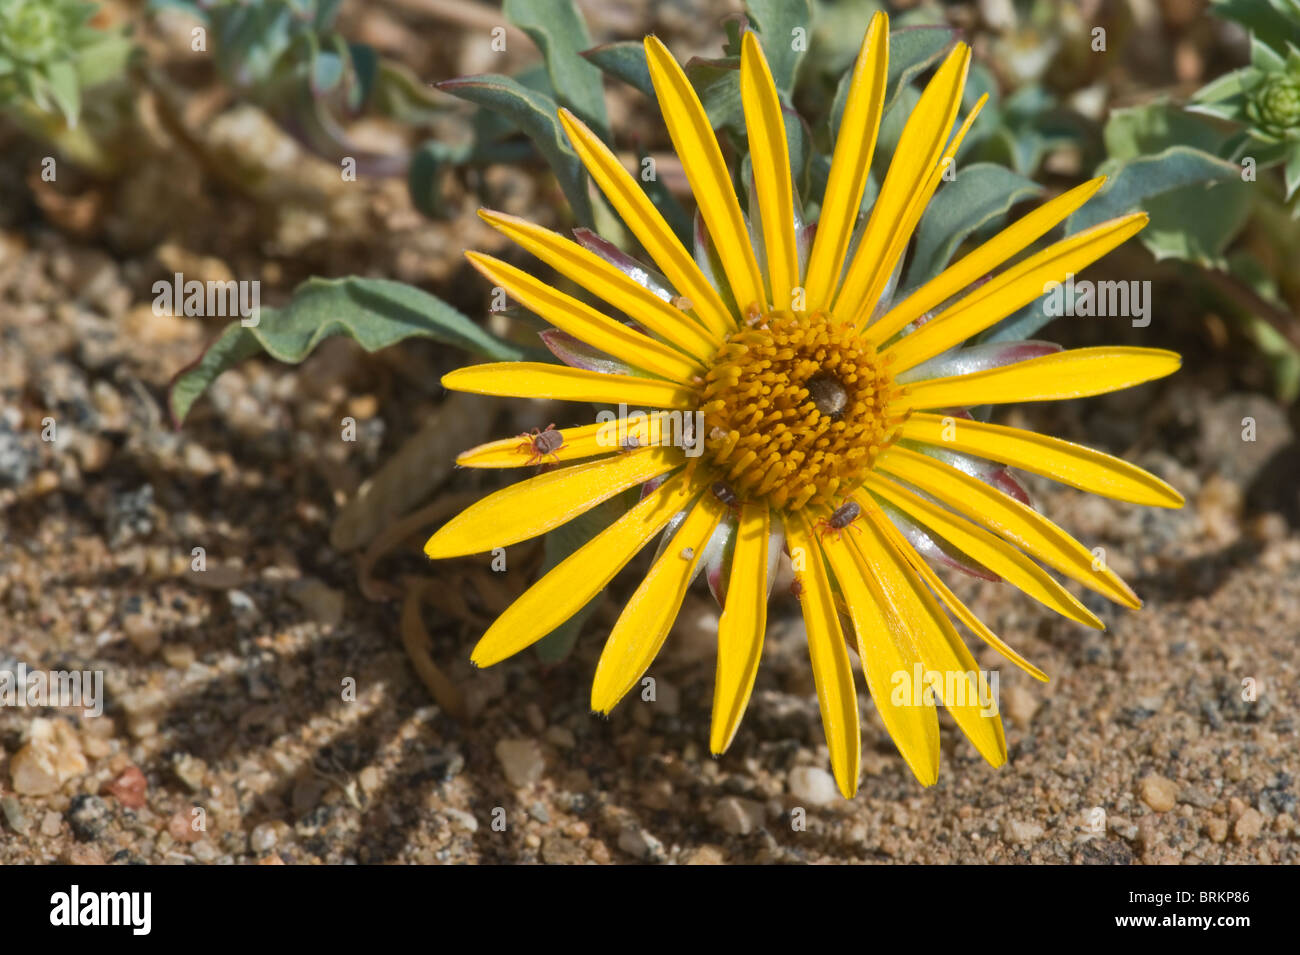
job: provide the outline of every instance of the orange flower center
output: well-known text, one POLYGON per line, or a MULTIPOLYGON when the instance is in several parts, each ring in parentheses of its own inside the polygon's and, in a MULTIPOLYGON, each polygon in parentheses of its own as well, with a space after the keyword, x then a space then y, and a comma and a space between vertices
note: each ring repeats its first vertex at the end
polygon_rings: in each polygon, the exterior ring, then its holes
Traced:
POLYGON ((759 316, 749 326, 729 337, 718 352, 700 390, 705 434, 705 457, 742 501, 763 501, 772 507, 795 511, 805 506, 836 505, 858 485, 879 454, 895 440, 901 417, 890 413, 890 402, 900 392, 873 347, 847 324, 835 324, 822 313, 807 314, 782 311, 759 316))

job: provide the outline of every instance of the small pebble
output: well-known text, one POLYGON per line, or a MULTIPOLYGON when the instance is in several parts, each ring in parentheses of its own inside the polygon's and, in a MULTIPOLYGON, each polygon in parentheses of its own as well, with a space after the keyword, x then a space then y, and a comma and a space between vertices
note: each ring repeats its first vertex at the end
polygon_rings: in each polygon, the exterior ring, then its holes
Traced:
POLYGON ((664 856, 664 851, 662 843, 650 833, 639 827, 630 827, 623 830, 618 839, 618 845, 621 850, 642 861, 660 861, 664 856))
POLYGON ((38 717, 31 721, 28 728, 27 741, 12 757, 9 766, 13 791, 21 795, 47 795, 56 791, 67 781, 86 772, 88 768, 79 736, 67 722, 60 719, 54 720, 38 717))
POLYGON ((799 766, 791 770, 788 777, 789 793, 802 804, 814 806, 823 806, 832 804, 839 799, 839 792, 833 776, 821 768, 804 766, 799 766))
POLYGON ((718 826, 726 832, 735 835, 747 835, 753 832, 761 823, 763 816, 763 806, 750 800, 729 796, 719 800, 709 818, 712 823, 718 826))
POLYGON ((107 804, 98 796, 82 794, 73 798, 65 816, 75 836, 82 841, 88 842, 97 839, 112 819, 112 814, 107 804))
POLYGON ((510 784, 517 788, 529 786, 537 782, 544 770, 544 763, 540 747, 534 739, 503 739, 497 743, 494 751, 510 784))
POLYGON ((262 823, 254 828, 250 836, 250 846, 254 852, 261 853, 268 852, 276 846, 278 839, 276 829, 273 823, 262 823))
POLYGON ((448 807, 442 810, 443 814, 454 828, 470 834, 476 833, 479 827, 477 819, 470 813, 462 810, 448 807))
POLYGON ((1177 802, 1178 790, 1176 784, 1166 778, 1153 774, 1143 778, 1139 784, 1139 795, 1143 802, 1156 812, 1166 812, 1174 808, 1177 802))
POLYGON ((1002 829, 1004 839, 1015 844, 1028 845, 1038 840, 1044 834, 1044 827, 1038 823, 1008 818, 1004 820, 1002 829))
POLYGON ((148 781, 139 768, 133 765, 125 770, 110 784, 106 787, 105 791, 116 798, 122 806, 132 809, 137 809, 145 805, 147 798, 148 781))
POLYGON ((19 835, 24 835, 30 830, 30 823, 23 811, 19 800, 13 796, 6 796, 0 799, 0 810, 3 814, 11 830, 19 835))
POLYGON ((1244 842, 1252 840, 1259 836, 1262 831, 1264 823, 1264 816, 1252 807, 1244 811, 1233 824, 1232 833, 1234 840, 1238 842, 1244 842))

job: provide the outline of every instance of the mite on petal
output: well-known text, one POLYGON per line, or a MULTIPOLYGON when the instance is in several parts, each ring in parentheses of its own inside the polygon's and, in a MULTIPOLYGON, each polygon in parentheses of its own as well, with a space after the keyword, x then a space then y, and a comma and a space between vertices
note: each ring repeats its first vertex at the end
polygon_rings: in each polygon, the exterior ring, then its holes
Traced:
POLYGON ((722 753, 736 736, 754 687, 778 558, 790 554, 832 771, 846 799, 857 792, 861 749, 858 690, 847 646, 857 648, 863 680, 904 762, 925 786, 939 773, 938 706, 944 706, 977 751, 994 767, 1008 758, 998 707, 978 704, 990 689, 953 621, 1039 680, 1047 677, 977 618, 933 571, 930 562, 1011 586, 1069 620, 1100 629, 1102 622, 1039 563, 1129 608, 1141 602, 1113 570, 1034 507, 1012 469, 1025 470, 1095 494, 1143 505, 1179 508, 1183 498, 1163 481, 1117 458, 1050 436, 975 420, 973 406, 1085 397, 1129 387, 1175 372, 1179 356, 1157 349, 1125 347, 1064 350, 1043 341, 970 346, 970 340, 1144 228, 1142 212, 1103 222, 1023 256, 1097 192, 1098 178, 1047 201, 894 302, 897 281, 911 238, 930 202, 943 203, 942 176, 984 101, 960 116, 970 50, 959 42, 935 71, 908 117, 870 210, 860 213, 886 96, 889 24, 883 12, 870 21, 852 75, 817 221, 807 221, 791 177, 783 106, 754 32, 741 33, 740 84, 751 161, 743 206, 705 110, 682 68, 657 38, 645 39, 646 63, 667 130, 697 204, 694 250, 683 245, 637 179, 580 119, 563 109, 559 120, 577 156, 652 262, 643 264, 587 229, 570 239, 510 216, 484 211, 485 221, 607 306, 602 312, 502 261, 469 252, 470 261, 551 326, 542 336, 566 365, 521 362, 471 366, 446 375, 444 386, 478 393, 618 405, 618 421, 540 430, 474 448, 457 459, 465 467, 549 467, 470 506, 433 535, 425 549, 435 559, 475 554, 546 532, 630 488, 641 488, 638 502, 528 588, 482 636, 472 660, 486 667, 526 648, 578 612, 649 544, 654 557, 607 639, 593 682, 591 709, 606 714, 637 685, 669 635, 687 590, 701 573, 722 604, 709 748, 722 753), (894 693, 900 674, 938 677, 912 695, 894 693))

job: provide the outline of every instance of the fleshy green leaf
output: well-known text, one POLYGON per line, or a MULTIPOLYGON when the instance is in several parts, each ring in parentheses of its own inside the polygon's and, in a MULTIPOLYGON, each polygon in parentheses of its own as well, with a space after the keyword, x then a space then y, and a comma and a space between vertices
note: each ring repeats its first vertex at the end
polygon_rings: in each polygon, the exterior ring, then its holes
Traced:
POLYGON ((1067 233, 1072 233, 1139 208, 1152 197, 1186 186, 1207 184, 1235 179, 1240 180, 1242 168, 1212 154, 1186 146, 1173 146, 1158 154, 1129 160, 1107 161, 1097 171, 1109 177, 1107 183, 1093 199, 1071 216, 1067 223, 1067 233))
MULTIPOLYGON (((1244 222, 1249 210, 1249 185, 1240 181, 1240 167, 1207 153, 1187 146, 1173 146, 1158 154, 1104 163, 1097 171, 1110 177, 1105 187, 1066 222, 1064 234, 1069 235, 1125 213, 1145 209, 1152 220, 1139 237, 1157 258, 1179 258, 1209 266, 1221 264, 1223 248, 1244 222)), ((979 341, 1006 341, 1030 337, 1051 320, 1039 298, 1020 309, 981 336, 979 341)))
MULTIPOLYGON (((889 39, 889 60, 884 111, 888 113, 893 109, 900 92, 918 75, 937 61, 956 39, 956 31, 947 27, 916 26, 891 31, 889 39)), ((837 135, 846 103, 852 72, 850 68, 844 74, 838 87, 831 113, 831 129, 837 135)))
POLYGON ((351 277, 339 279, 311 279, 300 285, 285 308, 261 308, 255 325, 246 327, 239 321, 232 322, 193 365, 183 370, 172 382, 169 403, 174 422, 181 424, 202 392, 223 372, 251 356, 263 352, 284 363, 297 364, 304 360, 323 339, 346 334, 371 353, 411 337, 429 338, 497 361, 521 358, 520 350, 490 335, 464 315, 436 297, 408 285, 388 280, 351 277))
POLYGON ((591 39, 584 20, 572 0, 504 0, 503 12, 507 19, 526 33, 538 47, 545 61, 555 99, 570 109, 604 139, 608 139, 608 124, 600 69, 580 56, 580 52, 591 46, 591 39))
POLYGON ((933 277, 948 263, 957 247, 973 232, 1001 219, 1014 204, 1041 193, 1041 188, 1033 181, 998 165, 979 163, 957 170, 955 180, 943 186, 925 212, 918 227, 916 243, 903 287, 910 289, 933 277))
POLYGON ((50 64, 45 70, 48 91, 54 103, 70 125, 75 125, 79 116, 81 104, 80 80, 75 65, 69 60, 50 64))
POLYGON ((1189 146, 1208 153, 1218 154, 1227 134, 1210 121, 1162 100, 1135 107, 1113 110, 1103 133, 1108 157, 1112 159, 1133 159, 1154 154, 1174 145, 1189 146))
POLYGON ((792 92, 799 67, 807 49, 809 24, 811 11, 808 0, 747 0, 746 7, 751 19, 755 23, 760 42, 772 72, 775 85, 787 100, 792 92))
POLYGON ((621 41, 602 45, 583 51, 581 55, 604 72, 632 86, 647 96, 653 101, 657 99, 654 90, 647 63, 643 44, 635 41, 621 41))
POLYGON ((739 57, 708 59, 696 57, 687 62, 684 69, 703 105, 713 128, 718 129, 726 127, 743 134, 744 128, 743 106, 740 86, 739 57))
POLYGON ((1293 0, 1214 0, 1210 12, 1217 17, 1234 21, 1243 25, 1278 51, 1285 51, 1288 43, 1300 47, 1300 5, 1293 0))
POLYGON ((1290 148, 1285 167, 1286 197, 1289 201, 1300 187, 1300 143, 1292 143, 1290 148))
POLYGON ((558 120, 556 102, 548 96, 527 88, 509 77, 493 73, 445 81, 437 85, 440 89, 499 113, 515 124, 537 147, 549 164, 570 203, 575 218, 580 224, 590 227, 593 223, 591 205, 587 189, 587 177, 580 161, 568 142, 558 120))
POLYGON ((471 143, 452 144, 438 140, 428 140, 412 153, 408 170, 408 188, 413 204, 424 214, 433 218, 441 217, 445 211, 441 197, 442 184, 448 170, 453 166, 466 162, 474 150, 471 143))

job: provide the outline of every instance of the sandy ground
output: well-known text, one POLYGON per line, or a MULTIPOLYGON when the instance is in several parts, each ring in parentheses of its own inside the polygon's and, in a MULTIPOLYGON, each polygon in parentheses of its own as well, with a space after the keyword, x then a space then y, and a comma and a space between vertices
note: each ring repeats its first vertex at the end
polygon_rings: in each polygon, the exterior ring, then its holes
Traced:
MULTIPOLYGON (((706 591, 693 592, 652 674, 655 700, 628 699, 607 721, 588 713, 589 682, 604 635, 640 566, 617 579, 609 599, 568 661, 544 667, 529 653, 485 672, 468 666, 469 649, 492 617, 531 579, 541 557, 535 545, 510 549, 508 570, 496 575, 484 560, 429 565, 418 552, 433 516, 369 568, 331 541, 331 527, 360 482, 434 420, 435 430, 464 438, 420 458, 425 496, 445 515, 493 486, 494 476, 445 471, 460 446, 556 421, 574 410, 485 400, 440 429, 438 374, 462 359, 425 342, 377 355, 329 342, 299 370, 254 361, 223 377, 183 427, 174 429, 164 412, 169 377, 191 360, 222 323, 154 315, 150 284, 172 270, 202 277, 261 276, 272 299, 311 273, 360 271, 424 283, 472 315, 483 313, 486 291, 458 258, 462 247, 500 248, 474 217, 472 196, 453 196, 451 223, 426 223, 406 205, 401 183, 337 186, 337 176, 283 146, 254 150, 293 190, 214 183, 159 136, 137 175, 5 193, 0 217, 0 670, 100 670, 106 690, 104 715, 0 707, 0 862, 1060 862, 1060 863, 1290 863, 1300 858, 1296 698, 1300 696, 1300 521, 1294 419, 1269 398, 1263 363, 1173 281, 1158 286, 1153 326, 1139 332, 1114 322, 1057 322, 1044 336, 1074 344, 1104 341, 1174 347, 1188 354, 1179 375, 1131 392, 1069 405, 1013 409, 1000 418, 1120 453, 1174 483, 1189 505, 1179 512, 1136 509, 1031 480, 1039 507, 1094 548, 1137 588, 1146 606, 1127 612, 1090 599, 1109 629, 1103 634, 1055 619, 1006 587, 960 580, 953 586, 995 630, 1053 677, 1043 686, 1008 666, 1000 668, 1010 759, 1000 771, 989 768, 943 717, 943 765, 937 786, 923 790, 909 774, 864 693, 864 775, 860 795, 849 803, 828 791, 827 759, 800 618, 783 596, 774 605, 756 692, 731 752, 715 760, 707 752, 717 612, 706 591), (396 587, 431 579, 421 619, 431 654, 462 694, 458 718, 435 702, 406 655, 396 587), (341 441, 340 421, 357 421, 357 441, 341 441), (1243 440, 1243 419, 1253 419, 1255 441, 1243 440)), ((545 197, 535 177, 489 170, 482 184, 497 207, 535 217, 545 197)), ((204 129, 205 144, 219 158, 232 142, 274 136, 263 121, 238 107, 221 111, 204 129)), ((0 183, 23 184, 39 152, 6 150, 0 183)))
MULTIPOLYGON (((529 578, 536 550, 516 547, 502 576, 473 561, 426 568, 415 538, 376 569, 377 580, 429 574, 466 597, 425 611, 433 651, 465 695, 468 716, 456 721, 432 703, 401 648, 398 605, 365 599, 353 561, 327 539, 349 470, 364 474, 413 420, 399 395, 378 396, 388 365, 338 342, 297 373, 258 363, 226 376, 184 430, 172 430, 160 409, 168 372, 190 357, 205 335, 199 319, 170 319, 132 305, 118 266, 99 253, 10 238, 6 294, 0 386, 6 398, 0 558, 0 668, 103 670, 108 704, 101 718, 15 707, 0 710, 1 861, 29 861, 807 861, 1291 862, 1297 859, 1295 721, 1300 603, 1300 539, 1285 515, 1294 509, 1294 447, 1289 422, 1265 397, 1209 392, 1215 374, 1194 365, 1167 384, 1061 408, 1013 411, 1010 418, 1127 453, 1180 487, 1190 502, 1183 511, 1141 510, 1034 483, 1040 506, 1106 555, 1147 600, 1136 614, 1089 601, 1110 627, 1098 634, 1050 617, 1005 587, 959 581, 977 613, 1054 677, 1045 687, 1004 666, 1000 672, 1011 757, 1005 769, 989 769, 946 719, 940 783, 925 791, 908 774, 864 694, 864 785, 854 802, 826 797, 826 760, 801 623, 790 600, 778 601, 754 700, 731 753, 717 760, 706 753, 716 613, 706 593, 693 593, 659 663, 655 701, 629 700, 606 721, 587 712, 588 678, 618 600, 609 601, 570 660, 546 669, 527 654, 489 671, 472 671, 465 659, 484 622, 529 578), (59 787, 45 796, 15 791, 35 717, 59 787), (362 417, 367 438, 346 446, 333 430, 347 409, 362 417), (67 302, 59 290, 82 278, 100 293, 67 302), (1257 442, 1241 441, 1242 418, 1256 418, 1257 442), (57 421, 57 441, 38 439, 43 418, 57 421), (191 571, 193 547, 205 548, 206 572, 191 571), (126 304, 117 319, 95 313, 114 299, 126 304), (806 808, 806 830, 791 826, 795 807, 806 808), (1244 679, 1255 681, 1257 700, 1243 702, 1244 679), (342 700, 346 679, 355 680, 355 701, 342 700), (206 832, 189 825, 201 806, 206 832)), ((555 416, 553 407, 497 407, 500 433, 555 416)), ((444 496, 474 494, 479 475, 456 474, 444 496)))

